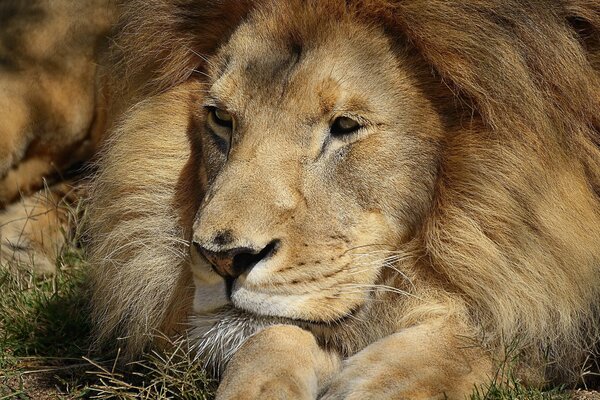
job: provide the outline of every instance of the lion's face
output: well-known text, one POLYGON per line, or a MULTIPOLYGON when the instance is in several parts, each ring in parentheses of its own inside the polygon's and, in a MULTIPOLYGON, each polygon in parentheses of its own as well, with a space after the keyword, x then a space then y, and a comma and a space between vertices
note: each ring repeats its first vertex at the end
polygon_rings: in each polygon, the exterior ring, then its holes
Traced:
POLYGON ((403 243, 410 238, 430 204, 436 168, 437 139, 441 130, 438 115, 418 88, 409 56, 394 46, 380 30, 350 21, 329 24, 325 17, 298 18, 306 23, 302 26, 274 27, 270 22, 272 17, 266 12, 241 25, 229 41, 209 63, 211 67, 203 104, 198 105, 198 128, 194 134, 205 163, 198 173, 209 189, 195 219, 192 249, 195 275, 206 278, 212 269, 203 260, 210 261, 213 270, 225 278, 231 301, 235 307, 258 315, 282 317, 300 321, 329 322, 351 314, 369 302, 387 266, 403 243))

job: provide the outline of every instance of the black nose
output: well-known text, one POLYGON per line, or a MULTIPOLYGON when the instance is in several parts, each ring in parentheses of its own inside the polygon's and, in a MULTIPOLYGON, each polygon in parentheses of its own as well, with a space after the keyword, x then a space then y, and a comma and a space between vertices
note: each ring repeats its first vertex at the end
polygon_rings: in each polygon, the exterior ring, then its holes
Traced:
POLYGON ((230 248, 219 251, 208 250, 196 241, 192 242, 195 247, 211 264, 214 270, 225 279, 235 279, 253 267, 259 262, 272 256, 277 250, 279 244, 279 240, 273 240, 268 245, 261 249, 246 247, 230 248))

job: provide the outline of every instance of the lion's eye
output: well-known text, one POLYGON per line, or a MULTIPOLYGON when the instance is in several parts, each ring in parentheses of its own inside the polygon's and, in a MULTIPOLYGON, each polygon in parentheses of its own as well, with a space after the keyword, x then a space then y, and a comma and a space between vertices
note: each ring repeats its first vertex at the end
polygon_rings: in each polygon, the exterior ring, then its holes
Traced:
POLYGON ((330 128, 330 133, 334 136, 341 136, 353 133, 357 131, 362 127, 360 123, 352 118, 346 117, 337 117, 333 123, 330 128))
POLYGON ((209 117, 211 121, 215 124, 225 128, 232 129, 233 127, 233 116, 228 112, 218 108, 214 107, 209 110, 209 117))

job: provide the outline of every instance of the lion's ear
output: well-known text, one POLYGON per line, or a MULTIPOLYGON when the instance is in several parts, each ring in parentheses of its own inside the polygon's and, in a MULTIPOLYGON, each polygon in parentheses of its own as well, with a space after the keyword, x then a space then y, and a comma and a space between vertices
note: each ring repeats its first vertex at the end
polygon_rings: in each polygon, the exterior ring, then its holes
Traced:
POLYGON ((124 98, 146 97, 163 91, 185 81, 196 72, 202 72, 208 58, 232 33, 258 1, 253 0, 130 0, 121 4, 120 21, 115 28, 114 39, 106 64, 110 65, 109 78, 113 83, 112 94, 124 98))

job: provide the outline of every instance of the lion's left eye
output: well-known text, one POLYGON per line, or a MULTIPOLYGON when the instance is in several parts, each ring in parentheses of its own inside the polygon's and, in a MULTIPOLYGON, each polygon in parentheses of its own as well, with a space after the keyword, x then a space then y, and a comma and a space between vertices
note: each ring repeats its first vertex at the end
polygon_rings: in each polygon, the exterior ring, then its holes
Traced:
POLYGON ((355 132, 362 128, 362 125, 357 121, 351 118, 347 117, 339 117, 335 119, 330 128, 330 132, 333 136, 338 137, 350 134, 355 132))

